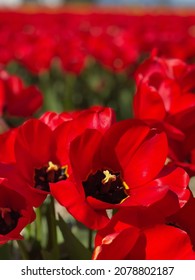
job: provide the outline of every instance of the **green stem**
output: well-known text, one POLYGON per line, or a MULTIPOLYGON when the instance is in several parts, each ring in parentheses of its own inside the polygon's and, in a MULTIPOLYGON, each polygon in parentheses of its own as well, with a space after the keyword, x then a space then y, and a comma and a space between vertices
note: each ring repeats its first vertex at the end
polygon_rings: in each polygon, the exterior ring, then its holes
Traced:
POLYGON ((51 80, 50 72, 45 72, 47 73, 40 74, 39 77, 39 84, 40 88, 43 93, 44 97, 44 103, 43 110, 46 111, 51 111, 60 112, 61 110, 61 102, 59 102, 58 96, 54 89, 54 85, 53 87, 54 81, 51 80))
POLYGON ((25 245, 23 241, 21 240, 17 240, 17 243, 20 250, 20 252, 22 256, 23 260, 29 260, 30 258, 29 259, 29 254, 28 253, 25 245))
POLYGON ((92 250, 92 246, 93 236, 93 232, 90 228, 88 231, 88 248, 91 252, 92 250))
POLYGON ((52 251, 52 255, 53 259, 59 260, 59 250, 57 236, 57 225, 56 220, 55 205, 55 201, 53 197, 51 195, 50 200, 51 198, 50 207, 50 223, 51 235, 52 251))
POLYGON ((28 224, 25 229, 25 239, 28 240, 31 238, 31 228, 32 230, 31 224, 28 224))
POLYGON ((64 79, 64 88, 65 86, 64 92, 64 96, 63 100, 64 104, 64 110, 67 111, 71 111, 75 109, 74 102, 75 89, 75 85, 77 81, 76 80, 76 76, 73 74, 67 74, 67 75, 64 79))
POLYGON ((36 209, 36 237, 37 239, 40 243, 42 246, 42 235, 43 237, 42 230, 42 218, 41 209, 40 207, 36 209))

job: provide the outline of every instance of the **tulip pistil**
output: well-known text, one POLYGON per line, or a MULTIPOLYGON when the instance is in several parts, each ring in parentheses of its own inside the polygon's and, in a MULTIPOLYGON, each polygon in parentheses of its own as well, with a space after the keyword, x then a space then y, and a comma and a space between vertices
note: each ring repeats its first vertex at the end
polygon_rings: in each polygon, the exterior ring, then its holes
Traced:
POLYGON ((86 197, 91 196, 101 201, 113 204, 118 204, 128 196, 127 191, 128 187, 126 183, 122 180, 119 172, 113 172, 109 170, 99 170, 93 174, 90 174, 87 179, 87 180, 83 182, 83 185, 86 197))

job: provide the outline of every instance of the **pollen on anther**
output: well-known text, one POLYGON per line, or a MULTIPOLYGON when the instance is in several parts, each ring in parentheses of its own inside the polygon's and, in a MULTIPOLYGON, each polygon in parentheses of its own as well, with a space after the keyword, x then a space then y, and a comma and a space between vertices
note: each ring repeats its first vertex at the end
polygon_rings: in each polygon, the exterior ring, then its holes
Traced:
POLYGON ((104 176, 105 174, 105 178, 101 181, 103 184, 107 184, 105 183, 116 181, 116 175, 111 174, 108 170, 105 170, 106 171, 103 171, 104 176))
POLYGON ((46 171, 48 172, 53 170, 56 171, 60 168, 55 164, 52 163, 52 161, 49 161, 48 164, 49 165, 46 171))

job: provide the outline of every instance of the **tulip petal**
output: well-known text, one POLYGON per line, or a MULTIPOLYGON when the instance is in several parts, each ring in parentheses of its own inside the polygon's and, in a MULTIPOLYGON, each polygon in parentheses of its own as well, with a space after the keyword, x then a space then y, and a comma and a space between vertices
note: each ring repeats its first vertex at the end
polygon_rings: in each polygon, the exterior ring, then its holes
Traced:
POLYGON ((94 167, 98 164, 96 161, 96 157, 98 150, 99 145, 101 140, 102 140, 102 136, 100 132, 96 130, 90 129, 86 129, 86 131, 71 142, 70 149, 70 159, 73 171, 75 174, 75 176, 79 177, 81 181, 85 181, 90 173, 94 171, 94 167))
POLYGON ((130 227, 120 232, 116 232, 108 235, 102 239, 102 243, 101 245, 96 247, 92 257, 92 259, 101 260, 118 260, 125 259, 126 256, 135 244, 139 236, 139 232, 138 228, 130 227))
MULTIPOLYGON (((148 135, 142 141, 135 151, 134 149, 134 154, 129 154, 128 152, 124 153, 124 147, 125 147, 123 143, 127 143, 130 136, 129 133, 124 134, 116 148, 116 153, 122 167, 124 176, 124 180, 130 188, 134 188, 147 183, 155 178, 164 166, 168 151, 168 148, 166 135, 164 132, 160 132, 156 129, 152 129, 148 135)), ((132 141, 136 142, 137 141, 136 137, 132 134, 132 141)))
POLYGON ((170 226, 164 225, 159 225, 145 230, 144 233, 146 237, 146 259, 149 260, 184 260, 195 259, 195 254, 192 250, 192 246, 189 237, 186 232, 181 230, 181 229, 170 226))
POLYGON ((51 183, 50 186, 51 193, 61 205, 63 205, 73 217, 90 228, 95 229, 99 229, 104 227, 109 222, 109 218, 107 217, 106 212, 105 210, 101 210, 97 211, 94 209, 86 202, 84 194, 82 188, 78 188, 78 184, 77 186, 71 179, 67 179, 66 181, 60 181, 56 183, 51 183))
POLYGON ((139 84, 136 94, 135 94, 133 103, 134 115, 137 118, 144 119, 148 119, 163 120, 166 114, 165 107, 162 99, 158 92, 151 86, 150 86, 146 83, 143 82, 139 84))
POLYGON ((48 163, 48 161, 52 160, 51 156, 55 151, 55 147, 51 146, 52 137, 52 133, 49 127, 39 120, 31 119, 18 128, 15 144, 15 152, 16 162, 19 170, 22 175, 29 181, 29 177, 33 180, 34 172, 33 174, 35 168, 39 168, 48 163))

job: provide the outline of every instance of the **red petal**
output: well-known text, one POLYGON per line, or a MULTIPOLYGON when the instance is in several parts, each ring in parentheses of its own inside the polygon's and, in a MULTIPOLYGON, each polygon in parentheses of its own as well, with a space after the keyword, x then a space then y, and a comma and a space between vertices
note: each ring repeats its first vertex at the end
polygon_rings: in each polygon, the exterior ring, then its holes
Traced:
POLYGON ((30 179, 28 178, 34 175, 34 168, 39 168, 48 163, 48 161, 52 160, 52 155, 54 152, 51 145, 52 137, 52 133, 48 126, 43 123, 39 120, 31 119, 18 128, 15 145, 15 150, 16 162, 21 174, 23 174, 24 178, 30 179))
POLYGON ((114 110, 108 107, 94 106, 80 113, 78 120, 81 124, 82 122, 82 128, 87 128, 96 129, 102 132, 103 132, 107 131, 110 126, 115 122, 116 118, 114 110))
POLYGON ((77 136, 77 131, 75 131, 72 121, 66 121, 68 122, 64 122, 56 128, 53 132, 53 140, 58 144, 56 144, 56 148, 55 155, 61 165, 64 165, 68 163, 69 161, 69 150, 71 141, 77 136))
POLYGON ((90 173, 94 171, 94 167, 98 164, 96 161, 96 155, 97 155, 100 142, 102 140, 102 136, 100 132, 96 130, 88 129, 86 131, 71 142, 70 149, 70 159, 73 171, 80 179, 81 181, 85 181, 90 173))
POLYGON ((166 114, 164 104, 162 99, 156 90, 152 87, 147 84, 143 82, 139 84, 138 89, 134 97, 133 104, 135 118, 145 119, 148 119, 163 120, 166 114))
POLYGON ((20 232, 24 229, 26 225, 32 222, 35 218, 35 214, 33 210, 32 205, 27 202, 23 196, 14 190, 10 188, 8 183, 7 180, 1 180, 0 185, 0 190, 1 194, 0 197, 0 208, 8 208, 13 209, 18 212, 20 213, 21 217, 19 218, 17 223, 15 227, 9 232, 5 235, 0 235, 0 244, 2 244, 10 240, 19 239, 21 239, 20 232))
POLYGON ((111 127, 106 133, 103 138, 101 145, 101 160, 103 164, 109 168, 113 169, 115 171, 120 171, 121 168, 120 163, 123 165, 127 164, 128 160, 135 152, 139 146, 148 134, 150 130, 149 126, 144 123, 143 121, 134 119, 129 119, 122 121, 118 122, 111 127))
POLYGON ((168 139, 170 138, 178 141, 181 141, 185 139, 185 134, 180 130, 174 126, 170 124, 167 122, 163 122, 163 125, 167 135, 168 139))
POLYGON ((17 133, 17 129, 12 129, 0 135, 0 161, 3 163, 14 163, 15 161, 15 153, 14 148, 16 135, 17 133))
POLYGON ((31 86, 22 90, 20 94, 12 98, 12 102, 8 102, 7 106, 7 110, 10 115, 12 115, 26 117, 32 116, 42 105, 43 103, 43 98, 41 93, 35 86, 31 86))
POLYGON ((179 210, 176 214, 168 218, 168 222, 174 223, 186 231, 190 237, 193 245, 193 249, 195 246, 195 222, 194 218, 195 208, 195 198, 191 195, 190 199, 188 201, 183 208, 179 210))
POLYGON ((124 259, 135 244, 139 235, 139 230, 133 227, 130 227, 120 232, 117 232, 110 234, 103 238, 102 243, 101 245, 95 248, 92 259, 101 260, 117 260, 124 259))
POLYGON ((104 227, 109 221, 105 210, 97 211, 90 206, 85 199, 85 196, 81 187, 79 190, 78 185, 77 186, 69 179, 65 180, 67 181, 60 181, 57 183, 50 184, 50 187, 52 195, 56 198, 59 203, 64 206, 73 217, 90 228, 95 229, 99 229, 104 227))
POLYGON ((27 200, 29 204, 34 206, 35 207, 39 207, 43 202, 47 196, 48 193, 37 189, 33 188, 32 183, 31 185, 27 182, 21 177, 16 168, 16 166, 12 165, 7 165, 3 166, 2 164, 0 165, 1 169, 0 176, 4 177, 8 179, 7 182, 6 186, 7 186, 11 189, 18 192, 19 193, 27 200))
POLYGON ((75 117, 72 121, 64 123, 57 128, 54 132, 55 134, 54 138, 57 139, 57 152, 56 150, 57 156, 61 162, 67 162, 69 148, 70 144, 76 137, 80 135, 87 129, 95 129, 102 133, 104 133, 111 126, 115 119, 114 111, 110 108, 103 107, 99 106, 95 106, 88 109, 73 115, 75 117))
POLYGON ((52 131, 53 130, 56 129, 59 125, 67 121, 68 121, 72 120, 72 116, 68 113, 63 113, 63 117, 62 118, 61 114, 58 114, 54 112, 47 112, 43 114, 39 119, 50 127, 52 131))
POLYGON ((179 203, 181 207, 186 203, 189 198, 189 192, 187 188, 189 181, 189 177, 186 172, 182 169, 178 167, 178 168, 165 167, 163 171, 161 172, 157 178, 150 182, 145 185, 138 188, 134 188, 130 189, 130 193, 131 203, 137 203, 137 205, 140 205, 147 206, 163 198, 168 191, 170 190, 176 194, 178 198, 179 203))
POLYGON ((4 82, 0 79, 0 116, 2 116, 4 112, 4 110, 7 104, 6 95, 4 86, 4 82))
POLYGON ((185 93, 187 94, 182 94, 173 105, 171 108, 170 112, 171 114, 175 114, 183 111, 189 110, 190 108, 194 109, 195 105, 195 95, 191 93, 185 93))
POLYGON ((134 188, 141 185, 145 184, 152 180, 156 177, 163 167, 167 156, 168 150, 166 134, 163 132, 159 132, 153 128, 146 138, 141 140, 142 141, 134 152, 133 154, 124 153, 123 143, 128 143, 130 136, 132 141, 136 142, 137 138, 133 134, 127 133, 122 137, 121 136, 121 141, 116 148, 116 152, 124 172, 124 180, 130 188, 134 188))
POLYGON ((144 230, 144 233, 146 237, 146 259, 151 260, 176 260, 195 259, 195 254, 192 250, 192 246, 189 237, 187 233, 177 228, 171 226, 161 225, 157 225, 157 226, 144 230))
POLYGON ((171 124, 184 131, 187 129, 188 129, 195 125, 195 95, 190 93, 186 94, 183 94, 177 101, 171 111, 171 115, 166 118, 166 121, 171 123, 171 124))
POLYGON ((161 83, 160 87, 159 88, 158 92, 162 99, 165 107, 165 110, 168 112, 170 112, 172 108, 173 108, 175 103, 180 96, 182 94, 181 89, 178 84, 174 80, 165 78, 161 83))

